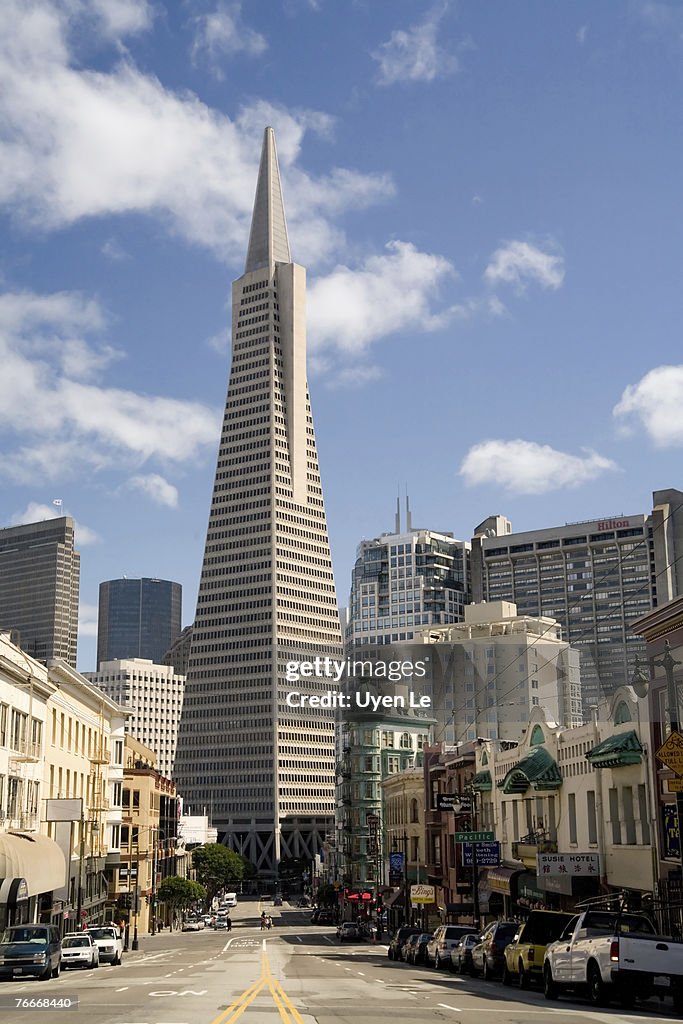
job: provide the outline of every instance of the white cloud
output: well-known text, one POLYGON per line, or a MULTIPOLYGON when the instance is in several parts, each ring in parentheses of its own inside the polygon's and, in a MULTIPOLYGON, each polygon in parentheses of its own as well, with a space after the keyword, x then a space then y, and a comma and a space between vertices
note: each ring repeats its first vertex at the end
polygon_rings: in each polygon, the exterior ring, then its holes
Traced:
MULTIPOLYGON (((159 218, 170 231, 229 260, 241 261, 245 252, 263 126, 275 125, 292 239, 296 239, 295 256, 299 261, 324 258, 344 241, 342 233, 329 228, 328 216, 384 199, 393 186, 387 176, 335 169, 326 179, 315 180, 297 165, 304 133, 330 134, 331 118, 312 110, 288 111, 263 101, 254 101, 232 120, 186 91, 175 94, 154 77, 137 69, 129 55, 107 72, 83 67, 77 48, 85 8, 75 0, 65 4, 43 0, 5 0, 0 9, 0 155, 3 171, 0 181, 0 202, 19 223, 50 231, 86 219, 134 212, 159 218), (299 250, 298 236, 306 238, 306 250, 299 250)), ((147 4, 115 4, 119 26, 132 26, 147 4)))
POLYGON ((79 637, 92 636, 97 636, 98 626, 98 606, 80 601, 79 608, 79 624, 78 629, 79 633, 79 637))
POLYGON ((197 64, 205 58, 213 74, 221 80, 223 76, 220 66, 221 59, 241 52, 251 56, 258 56, 266 50, 268 45, 266 39, 259 33, 245 25, 241 19, 241 3, 220 3, 214 11, 195 18, 195 36, 192 48, 192 59, 197 64))
POLYGON ((101 33, 110 39, 119 40, 126 36, 138 34, 150 28, 153 20, 153 9, 148 0, 85 0, 80 5, 84 14, 90 13, 98 20, 101 33))
POLYGON ((446 76, 458 70, 458 59, 453 55, 448 53, 439 46, 440 23, 447 9, 447 5, 442 5, 429 12, 424 22, 412 26, 406 30, 394 30, 388 41, 381 44, 370 56, 379 63, 379 85, 389 85, 403 81, 432 81, 436 78, 446 76))
POLYGON ((620 418, 625 430, 633 433, 633 419, 641 426, 656 446, 662 448, 683 446, 683 365, 669 366, 664 365, 651 370, 634 385, 629 385, 624 391, 620 400, 613 410, 613 416, 620 418))
POLYGON ((580 26, 577 32, 577 40, 579 45, 583 46, 587 37, 589 27, 586 23, 580 26))
POLYGON ((561 255, 547 252, 528 242, 514 240, 506 242, 493 253, 484 274, 485 281, 494 286, 503 282, 513 284, 518 290, 523 291, 529 282, 534 282, 545 288, 558 289, 564 280, 564 261, 561 255))
POLYGON ((231 328, 226 328, 218 332, 206 339, 206 346, 219 355, 224 356, 231 350, 232 338, 232 332, 231 328))
POLYGON ((459 472, 468 486, 484 484, 495 484, 510 492, 521 494, 540 494, 559 489, 576 487, 595 479, 605 472, 618 469, 613 461, 589 450, 581 456, 572 455, 535 442, 518 439, 512 441, 496 440, 484 441, 472 447, 463 460, 459 472))
POLYGON ((101 247, 101 253, 114 262, 122 262, 130 258, 128 253, 117 239, 112 237, 106 240, 101 247))
POLYGON ((21 525, 44 521, 68 516, 74 518, 75 546, 85 546, 99 542, 101 538, 95 531, 76 520, 67 509, 62 508, 61 503, 48 505, 40 502, 31 501, 23 512, 17 513, 11 518, 11 525, 21 525))
POLYGON ((158 474, 135 475, 128 481, 129 487, 144 494, 157 504, 171 508, 177 507, 178 501, 178 492, 176 487, 168 482, 165 478, 158 474))
POLYGON ((333 390, 347 388, 358 388, 365 387, 384 376, 381 368, 375 365, 360 363, 355 365, 336 367, 332 365, 326 366, 323 371, 326 376, 325 385, 328 390, 333 390))
POLYGON ((436 312, 431 306, 443 281, 456 276, 455 268, 443 257, 418 251, 412 244, 396 240, 387 244, 385 254, 369 256, 356 271, 340 264, 327 276, 314 280, 308 289, 308 332, 312 349, 331 346, 349 353, 361 353, 374 341, 393 332, 413 328, 429 331, 440 328, 462 312, 462 307, 451 307, 436 312))
POLYGON ((139 393, 124 389, 101 386, 78 378, 95 376, 118 353, 106 347, 91 348, 86 338, 74 336, 78 327, 84 332, 99 330, 106 319, 97 304, 66 292, 46 297, 25 292, 0 296, 0 364, 3 376, 3 399, 0 405, 0 429, 21 440, 23 447, 0 457, 0 472, 19 480, 31 481, 39 472, 50 479, 88 467, 95 470, 120 462, 138 467, 149 458, 177 463, 195 458, 205 446, 214 444, 220 426, 220 414, 200 403, 139 393))

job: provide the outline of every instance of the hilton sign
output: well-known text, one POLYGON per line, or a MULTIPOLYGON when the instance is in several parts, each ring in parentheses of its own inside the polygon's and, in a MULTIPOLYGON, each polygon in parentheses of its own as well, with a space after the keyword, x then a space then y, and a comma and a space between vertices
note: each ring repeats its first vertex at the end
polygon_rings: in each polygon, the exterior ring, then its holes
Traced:
POLYGON ((613 529, 626 528, 630 527, 630 520, 626 519, 612 519, 605 521, 599 521, 597 524, 597 529, 599 532, 613 529))

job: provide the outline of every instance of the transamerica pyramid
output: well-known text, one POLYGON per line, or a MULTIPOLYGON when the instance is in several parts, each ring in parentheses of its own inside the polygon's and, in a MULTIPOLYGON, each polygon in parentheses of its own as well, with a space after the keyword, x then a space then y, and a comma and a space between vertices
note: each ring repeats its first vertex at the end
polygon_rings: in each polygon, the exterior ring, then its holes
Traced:
POLYGON ((274 873, 281 858, 311 858, 319 851, 334 812, 335 765, 334 710, 288 705, 287 693, 320 694, 335 687, 331 680, 309 677, 293 683, 286 680, 286 664, 327 656, 341 658, 341 634, 306 373, 306 277, 304 268, 291 261, 273 128, 265 129, 245 271, 232 287, 232 361, 201 575, 175 767, 177 786, 192 814, 210 813, 222 842, 246 856, 263 874, 274 873))

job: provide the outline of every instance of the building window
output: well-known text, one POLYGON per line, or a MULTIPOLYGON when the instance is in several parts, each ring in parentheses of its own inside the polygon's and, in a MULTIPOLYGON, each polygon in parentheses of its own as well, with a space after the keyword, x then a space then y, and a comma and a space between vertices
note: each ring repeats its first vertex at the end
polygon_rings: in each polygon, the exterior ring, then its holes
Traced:
POLYGON ((642 844, 646 845, 650 845, 651 840, 650 827, 648 817, 646 785, 640 784, 638 787, 638 796, 639 814, 641 825, 642 844))
POLYGON ((633 789, 631 786, 623 786, 622 791, 623 815, 625 827, 625 840, 627 845, 634 845, 636 842, 636 828, 634 812, 633 789))
POLYGON ((417 798, 412 798, 410 804, 410 823, 419 823, 419 806, 417 798))
POLYGON ((587 795, 587 812, 588 838, 589 844, 597 844, 598 840, 597 835, 597 826, 596 803, 595 791, 588 790, 587 795))
POLYGON ((616 788, 610 788, 609 793, 609 803, 610 817, 612 829, 612 841, 614 845, 621 845, 621 825, 619 817, 619 811, 618 792, 616 788))
POLYGON ((577 830, 576 807, 576 796, 573 792, 568 795, 569 834, 570 843, 576 845, 577 843, 577 830))

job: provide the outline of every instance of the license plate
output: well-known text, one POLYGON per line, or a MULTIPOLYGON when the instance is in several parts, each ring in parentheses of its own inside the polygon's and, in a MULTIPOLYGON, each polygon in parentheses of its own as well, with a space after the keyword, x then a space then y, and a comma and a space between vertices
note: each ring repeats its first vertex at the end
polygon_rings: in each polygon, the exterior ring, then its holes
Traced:
POLYGON ((658 987, 669 987, 671 983, 669 976, 654 976, 654 985, 658 987))
POLYGON ((13 975, 18 975, 22 973, 22 968, 20 967, 14 967, 12 970, 13 975))

